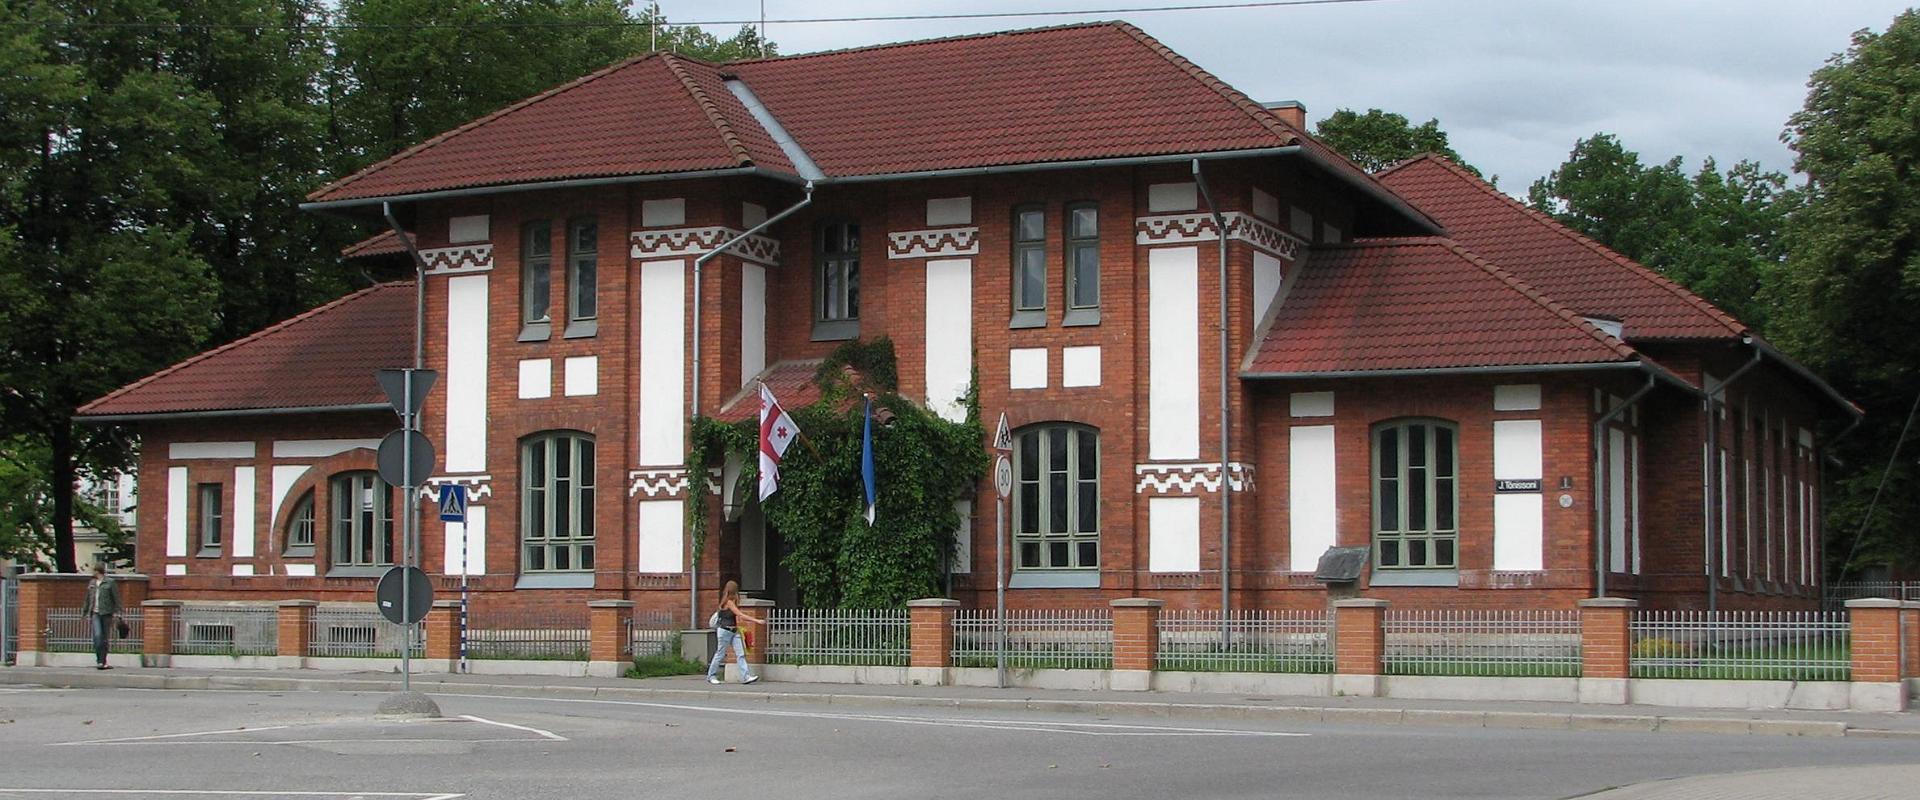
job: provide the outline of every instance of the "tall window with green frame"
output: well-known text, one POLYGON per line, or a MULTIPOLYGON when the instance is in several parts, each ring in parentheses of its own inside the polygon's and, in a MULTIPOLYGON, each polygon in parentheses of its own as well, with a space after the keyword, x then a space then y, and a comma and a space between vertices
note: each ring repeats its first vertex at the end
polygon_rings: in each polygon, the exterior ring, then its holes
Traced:
POLYGON ((1099 478, 1100 453, 1098 431, 1084 425, 1053 423, 1023 428, 1015 437, 1016 484, 1013 492, 1015 568, 1022 570, 1096 570, 1099 566, 1100 535, 1099 478))
POLYGON ((572 220, 568 225, 567 282, 568 306, 568 333, 574 335, 592 334, 597 318, 597 221, 591 217, 572 220))
POLYGON ((544 330, 550 324, 551 288, 550 276, 552 243, 550 223, 544 220, 526 223, 522 229, 521 252, 521 285, 520 290, 523 328, 544 330))
POLYGON ((533 437, 522 445, 522 571, 530 573, 592 572, 595 564, 595 442, 590 436, 571 432, 557 432, 533 437))
POLYGON ((330 482, 330 498, 333 509, 331 532, 334 566, 384 566, 393 564, 394 537, 392 490, 374 471, 356 471, 335 475, 330 482))
POLYGON ((1397 420, 1377 426, 1373 432, 1374 538, 1375 566, 1380 569, 1454 569, 1458 562, 1457 427, 1453 423, 1426 419, 1397 420))
POLYGON ((1070 203, 1065 210, 1067 274, 1066 290, 1068 315, 1073 316, 1076 311, 1097 313, 1100 303, 1100 288, 1099 213, 1097 203, 1070 203))
POLYGON ((1046 274, 1045 211, 1041 205, 1023 205, 1014 209, 1012 263, 1014 271, 1014 310, 1017 316, 1029 316, 1040 315, 1037 321, 1043 322, 1046 305, 1046 274))

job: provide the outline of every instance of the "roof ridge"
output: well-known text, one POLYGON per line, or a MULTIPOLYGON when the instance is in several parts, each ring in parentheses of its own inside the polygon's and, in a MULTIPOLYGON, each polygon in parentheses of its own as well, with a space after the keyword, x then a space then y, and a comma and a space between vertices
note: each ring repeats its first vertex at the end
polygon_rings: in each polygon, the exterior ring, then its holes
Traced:
POLYGON ((405 249, 397 240, 398 238, 392 229, 386 229, 347 246, 340 251, 340 257, 348 259, 354 258, 364 251, 375 247, 384 246, 390 242, 405 249))
POLYGON ((133 382, 87 403, 74 411, 76 416, 83 416, 92 408, 122 396, 181 370, 225 352, 281 332, 294 325, 317 317, 380 290, 413 285, 413 281, 394 281, 376 284, 349 294, 212 349, 200 353, 133 382))
POLYGON ((681 57, 675 54, 663 54, 663 62, 690 95, 714 127, 726 146, 735 154, 737 164, 753 164, 752 156, 720 111, 718 104, 701 89, 681 63, 681 57))
POLYGON ((1445 248, 1459 257, 1478 267, 1587 334, 1623 358, 1639 358, 1638 351, 1621 339, 1608 335, 1584 317, 1573 312, 1565 306, 1536 289, 1514 274, 1488 261, 1451 238, 1436 237, 1435 244, 1445 248))
POLYGON ((1099 20, 1093 21, 1018 29, 993 31, 858 46, 804 53, 728 61, 719 66, 734 66, 798 60, 863 52, 1014 35, 1025 35, 1083 28, 1124 25, 1128 24, 1117 20, 1099 20))
POLYGON ((657 52, 650 52, 628 58, 513 103, 430 138, 327 184, 306 195, 307 201, 319 201, 322 196, 342 190, 355 183, 440 143, 504 116, 662 54, 657 52))
POLYGON ((1547 214, 1522 203, 1468 172, 1444 156, 1430 153, 1407 161, 1424 159, 1435 163, 1457 178, 1521 211, 1550 230, 1617 264, 1650 283, 1671 293, 1732 331, 1736 335, 1748 335, 1752 333, 1750 327, 1701 297, 1653 270, 1574 230, 1547 214))
POLYGON ((1378 179, 1411 164, 1427 159, 1444 158, 1434 151, 1426 151, 1394 162, 1374 172, 1373 175, 1378 179))

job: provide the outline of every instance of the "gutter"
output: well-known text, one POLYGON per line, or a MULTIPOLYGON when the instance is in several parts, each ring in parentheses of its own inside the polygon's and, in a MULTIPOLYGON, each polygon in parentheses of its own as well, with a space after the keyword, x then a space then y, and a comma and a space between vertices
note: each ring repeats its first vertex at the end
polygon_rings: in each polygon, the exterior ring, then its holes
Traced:
POLYGON ((346 413, 391 410, 390 405, 385 403, 357 404, 256 409, 232 409, 178 412, 161 412, 146 414, 78 415, 73 418, 78 422, 94 423, 144 422, 255 416, 268 416, 322 413, 346 413))
POLYGON ((482 186, 361 198, 303 202, 297 206, 302 211, 333 211, 393 203, 400 203, 516 192, 608 186, 641 183, 748 175, 763 177, 798 184, 803 180, 796 176, 759 167, 737 167, 723 169, 532 182, 482 186))
POLYGON ((1289 380, 1466 375, 1487 375, 1594 371, 1623 369, 1644 371, 1664 382, 1690 393, 1699 394, 1700 389, 1659 366, 1642 360, 1577 364, 1550 364, 1483 366, 1303 372, 1242 372, 1241 379, 1285 379, 1289 380))

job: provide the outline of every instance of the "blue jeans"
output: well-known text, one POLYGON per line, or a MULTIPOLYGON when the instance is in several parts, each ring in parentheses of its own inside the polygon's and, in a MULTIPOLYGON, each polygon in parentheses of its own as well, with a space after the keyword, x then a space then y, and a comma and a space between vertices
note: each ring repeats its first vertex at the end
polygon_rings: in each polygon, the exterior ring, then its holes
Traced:
POLYGON ((109 640, 114 623, 114 615, 91 615, 92 627, 92 642, 97 664, 106 665, 109 646, 109 640))
POLYGON ((744 679, 753 675, 746 660, 745 642, 737 630, 721 628, 716 630, 717 638, 717 646, 707 671, 707 677, 711 679, 718 678, 730 646, 734 654, 744 679))

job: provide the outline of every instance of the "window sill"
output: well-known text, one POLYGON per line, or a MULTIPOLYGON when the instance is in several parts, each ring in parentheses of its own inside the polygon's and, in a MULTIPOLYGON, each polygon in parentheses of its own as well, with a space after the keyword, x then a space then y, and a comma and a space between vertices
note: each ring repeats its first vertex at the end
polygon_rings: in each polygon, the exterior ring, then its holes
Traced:
POLYGON ((217 548, 203 548, 196 553, 195 557, 204 559, 208 558, 212 558, 216 559, 221 557, 223 553, 221 549, 217 548))
POLYGON ((589 573, 564 573, 523 575, 516 581, 515 589, 589 589, 594 587, 595 574, 589 573))
POLYGON ((334 567, 327 570, 323 577, 332 578, 379 578, 388 570, 392 568, 390 564, 381 566, 348 566, 334 567))
POLYGON ((1459 586, 1459 574, 1457 569, 1414 569, 1400 570, 1376 569, 1372 574, 1369 586, 1412 586, 1455 587, 1459 586))
POLYGON ((1042 310, 1017 310, 1013 312, 1009 322, 1009 329, 1041 328, 1046 326, 1046 312, 1042 310))
POLYGON ((1064 327, 1097 326, 1101 321, 1101 313, 1098 307, 1093 308, 1071 309, 1066 312, 1062 323, 1064 327))
POLYGON ((547 341, 551 336, 551 324, 546 322, 525 323, 517 337, 518 342, 536 342, 547 341))
POLYGON ((836 341, 856 339, 859 335, 859 320, 848 320, 815 321, 812 328, 811 341, 836 341))
POLYGON ((1096 570, 1052 571, 1016 570, 1010 579, 1008 588, 1100 588, 1100 573, 1096 570))
POLYGON ((283 554, 284 558, 300 558, 309 559, 315 557, 315 549, 311 546, 297 546, 287 548, 283 554))
POLYGON ((597 335, 597 320, 593 319, 577 320, 569 323, 563 333, 563 339, 591 338, 597 335))

